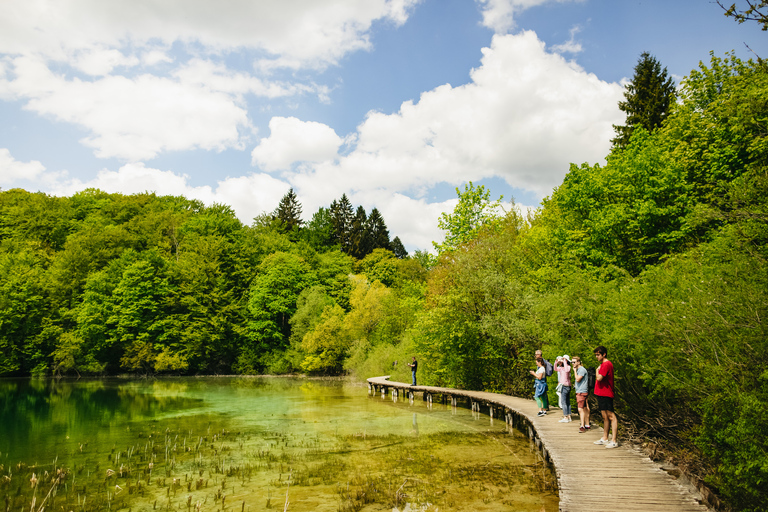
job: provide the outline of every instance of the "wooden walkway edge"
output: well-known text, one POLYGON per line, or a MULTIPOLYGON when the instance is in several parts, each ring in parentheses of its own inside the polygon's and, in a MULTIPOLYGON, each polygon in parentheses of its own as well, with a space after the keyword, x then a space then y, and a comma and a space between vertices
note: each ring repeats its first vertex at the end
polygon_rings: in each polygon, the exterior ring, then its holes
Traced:
POLYGON ((500 394, 429 386, 412 386, 408 384, 389 381, 387 376, 366 379, 370 388, 376 391, 400 393, 407 397, 420 392, 424 400, 430 401, 438 399, 455 401, 458 397, 472 400, 472 406, 519 427, 521 418, 528 425, 529 435, 554 467, 558 483, 560 499, 560 510, 566 512, 593 511, 653 511, 704 512, 710 510, 687 488, 682 485, 648 457, 632 447, 621 444, 615 449, 608 449, 592 443, 603 435, 602 428, 595 426, 587 433, 578 433, 578 419, 568 423, 559 423, 563 416, 560 409, 551 409, 547 416, 537 417, 538 408, 533 400, 500 394))

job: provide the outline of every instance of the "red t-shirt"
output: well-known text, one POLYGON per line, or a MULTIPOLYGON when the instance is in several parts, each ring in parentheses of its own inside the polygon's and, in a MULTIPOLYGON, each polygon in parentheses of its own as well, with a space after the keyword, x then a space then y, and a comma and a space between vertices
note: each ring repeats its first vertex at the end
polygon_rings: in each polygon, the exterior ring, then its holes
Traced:
POLYGON ((597 369, 598 373, 603 376, 603 380, 596 380, 594 394, 597 396, 614 397, 614 369, 612 364, 609 360, 605 359, 597 369))

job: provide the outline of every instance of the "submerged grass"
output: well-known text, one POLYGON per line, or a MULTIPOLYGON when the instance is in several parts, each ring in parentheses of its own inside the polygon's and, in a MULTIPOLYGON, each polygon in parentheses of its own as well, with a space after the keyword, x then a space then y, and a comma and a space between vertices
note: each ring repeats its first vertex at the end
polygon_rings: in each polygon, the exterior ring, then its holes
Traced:
POLYGON ((0 465, 0 505, 5 512, 182 511, 326 510, 331 511, 403 510, 409 504, 412 510, 556 510, 558 505, 553 473, 518 434, 479 427, 467 432, 435 432, 419 435, 418 429, 398 435, 338 434, 327 435, 270 430, 234 431, 196 425, 193 417, 162 421, 147 421, 131 431, 126 445, 103 448, 84 439, 75 443, 76 448, 47 463, 22 462, 0 465))

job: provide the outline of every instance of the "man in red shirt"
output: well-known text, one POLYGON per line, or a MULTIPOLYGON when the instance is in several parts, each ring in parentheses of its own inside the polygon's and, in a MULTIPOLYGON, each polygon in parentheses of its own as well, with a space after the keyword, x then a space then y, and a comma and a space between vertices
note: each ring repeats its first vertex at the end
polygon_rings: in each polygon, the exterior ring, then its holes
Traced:
POLYGON ((594 393, 597 399, 599 408, 603 418, 604 431, 601 439, 593 443, 597 445, 603 445, 607 448, 614 448, 618 446, 616 441, 618 421, 614 409, 614 368, 611 362, 607 358, 607 349, 601 345, 595 349, 594 354, 597 359, 599 366, 596 371, 596 377, 594 393), (613 435, 609 442, 609 431, 613 435))

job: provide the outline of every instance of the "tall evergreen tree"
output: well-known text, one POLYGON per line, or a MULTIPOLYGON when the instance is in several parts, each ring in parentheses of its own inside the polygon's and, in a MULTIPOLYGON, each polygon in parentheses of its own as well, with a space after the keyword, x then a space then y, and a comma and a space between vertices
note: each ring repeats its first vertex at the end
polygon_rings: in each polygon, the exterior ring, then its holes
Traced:
POLYGON ((281 229, 285 232, 291 232, 300 228, 303 221, 301 219, 302 208, 292 187, 287 194, 284 195, 275 211, 274 215, 281 225, 281 229))
POLYGON ((334 241, 338 243, 342 251, 347 254, 350 254, 350 236, 354 215, 352 205, 345 193, 338 201, 334 200, 330 206, 333 229, 334 241))
POLYGON ((361 259, 371 252, 371 239, 368 227, 368 218, 363 206, 358 206, 354 219, 353 217, 350 235, 350 255, 358 259, 361 259))
POLYGON ((662 69, 660 63, 647 52, 641 54, 635 69, 635 73, 631 81, 626 86, 624 94, 625 101, 619 102, 619 108, 627 114, 625 125, 613 125, 617 135, 612 141, 614 147, 621 148, 626 147, 635 128, 642 125, 647 131, 651 132, 661 125, 666 118, 675 98, 675 86, 673 80, 668 76, 666 67, 662 69))
POLYGON ((389 250, 390 248, 390 243, 389 232, 383 218, 377 208, 373 208, 368 218, 367 225, 371 246, 371 250, 381 248, 389 250))
POLYGON ((391 249, 397 258, 403 259, 408 257, 408 253, 398 236, 396 236, 391 243, 391 249))

